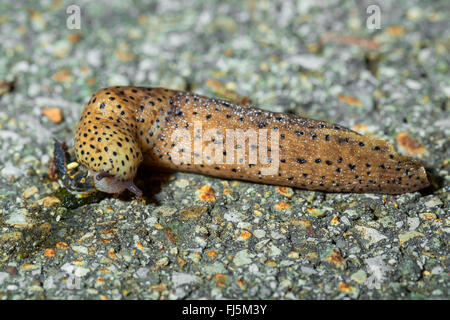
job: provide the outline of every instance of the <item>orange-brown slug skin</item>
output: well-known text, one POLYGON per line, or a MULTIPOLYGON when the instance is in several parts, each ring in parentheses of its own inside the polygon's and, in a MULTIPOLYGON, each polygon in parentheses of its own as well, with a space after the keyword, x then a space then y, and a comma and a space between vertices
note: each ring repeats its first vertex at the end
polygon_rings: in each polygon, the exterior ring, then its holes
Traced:
POLYGON ((85 106, 77 126, 74 146, 78 161, 89 169, 96 178, 98 190, 117 194, 127 188, 140 196, 140 191, 132 184, 138 168, 142 164, 157 168, 199 173, 223 178, 236 179, 313 190, 340 192, 397 194, 416 191, 429 185, 425 170, 421 163, 411 158, 397 154, 391 145, 384 141, 365 136, 341 126, 288 114, 270 112, 249 106, 236 105, 224 100, 204 97, 193 93, 157 88, 118 86, 98 90, 85 106), (261 140, 237 139, 245 132, 262 133, 265 129, 267 133, 267 143, 259 143, 261 140), (257 163, 252 162, 251 149, 258 155, 257 163), (223 161, 217 161, 215 155, 219 155, 219 150, 223 161), (217 150, 209 154, 204 150, 217 150), (269 167, 276 169, 267 173, 269 167), (227 141, 233 142, 230 149, 227 141), (233 133, 236 139, 229 139, 233 133), (265 162, 259 160, 262 154, 265 162))

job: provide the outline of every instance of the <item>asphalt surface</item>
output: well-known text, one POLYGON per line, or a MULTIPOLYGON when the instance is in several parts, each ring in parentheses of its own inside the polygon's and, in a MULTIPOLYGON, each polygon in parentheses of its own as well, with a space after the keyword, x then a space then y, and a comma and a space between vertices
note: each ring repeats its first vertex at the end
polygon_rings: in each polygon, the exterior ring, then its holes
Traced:
POLYGON ((127 1, 92 2, 84 1, 9 1, 0 3, 0 299, 449 299, 449 138, 450 126, 449 99, 449 9, 447 1, 369 2, 338 1, 324 6, 315 1, 213 1, 165 1, 148 3, 127 1), (77 200, 48 176, 54 138, 72 145, 75 128, 83 105, 97 89, 112 85, 163 86, 238 101, 246 99, 267 110, 291 112, 317 119, 334 122, 392 143, 399 152, 420 159, 429 171, 433 187, 423 191, 396 196, 315 192, 220 179, 185 173, 165 174, 151 170, 141 171, 136 182, 145 192, 145 201, 134 200, 128 193, 118 198, 101 195, 77 200), (375 2, 380 10, 379 27, 375 16, 365 10, 375 2), (79 26, 76 13, 80 9, 79 26))

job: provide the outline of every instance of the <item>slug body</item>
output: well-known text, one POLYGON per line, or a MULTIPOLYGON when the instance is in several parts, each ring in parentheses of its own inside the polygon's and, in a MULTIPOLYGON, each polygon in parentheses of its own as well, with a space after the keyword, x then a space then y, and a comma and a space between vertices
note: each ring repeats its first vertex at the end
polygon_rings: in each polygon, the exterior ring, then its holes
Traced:
POLYGON ((191 93, 158 88, 132 87, 111 87, 97 91, 84 108, 76 130, 75 149, 79 163, 89 168, 98 190, 111 193, 120 193, 127 188, 140 197, 141 191, 132 183, 140 164, 158 168, 199 173, 224 178, 237 179, 306 189, 339 192, 374 193, 397 194, 416 191, 429 185, 424 167, 414 159, 397 154, 391 145, 384 141, 365 136, 341 126, 288 114, 270 112, 248 106, 236 105, 224 100, 208 98, 191 93))

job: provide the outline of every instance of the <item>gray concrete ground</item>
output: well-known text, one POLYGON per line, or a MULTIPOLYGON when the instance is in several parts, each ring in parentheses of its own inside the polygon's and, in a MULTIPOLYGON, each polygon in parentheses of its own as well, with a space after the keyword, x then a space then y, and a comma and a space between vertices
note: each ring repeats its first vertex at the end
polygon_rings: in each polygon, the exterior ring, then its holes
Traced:
POLYGON ((163 1, 147 4, 142 1, 7 1, 0 2, 0 299, 405 299, 448 299, 449 295, 449 118, 449 10, 447 1, 163 1), (328 194, 179 173, 166 175, 146 170, 137 181, 148 197, 144 203, 128 197, 101 197, 75 203, 46 172, 52 155, 52 138, 68 141, 70 146, 82 106, 98 88, 116 84, 170 87, 233 100, 247 97, 255 104, 269 110, 291 112, 333 122, 391 142, 399 152, 422 160, 433 176, 433 189, 396 196, 365 194, 328 194), (76 30, 77 16, 70 3, 81 9, 80 28, 76 30), (366 10, 374 2, 380 10, 380 25, 377 29, 377 7, 366 10))

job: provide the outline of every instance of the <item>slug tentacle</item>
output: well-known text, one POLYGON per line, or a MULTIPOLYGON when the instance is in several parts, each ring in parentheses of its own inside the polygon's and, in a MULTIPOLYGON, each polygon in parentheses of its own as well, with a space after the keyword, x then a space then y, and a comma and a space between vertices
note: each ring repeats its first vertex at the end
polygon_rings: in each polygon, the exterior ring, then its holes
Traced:
POLYGON ((141 192, 132 182, 140 163, 160 168, 205 174, 223 178, 237 179, 316 190, 339 192, 366 192, 396 194, 415 191, 429 185, 424 168, 421 163, 411 158, 397 154, 391 145, 384 141, 365 136, 341 126, 288 114, 275 113, 247 106, 236 105, 222 99, 213 99, 191 93, 158 88, 130 87, 112 87, 97 91, 84 108, 75 137, 75 149, 79 162, 103 179, 96 181, 96 188, 104 192, 117 193, 127 189, 139 196, 141 192))

